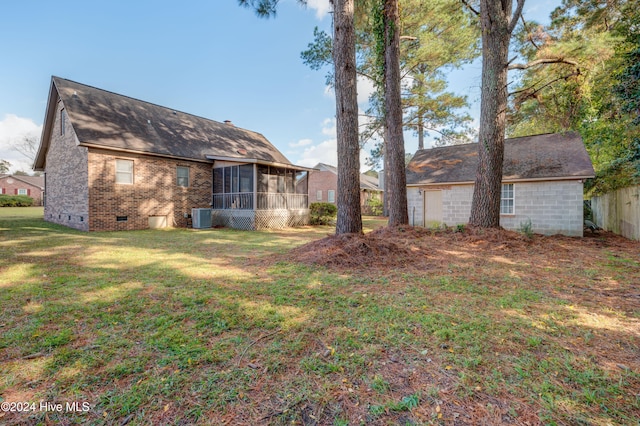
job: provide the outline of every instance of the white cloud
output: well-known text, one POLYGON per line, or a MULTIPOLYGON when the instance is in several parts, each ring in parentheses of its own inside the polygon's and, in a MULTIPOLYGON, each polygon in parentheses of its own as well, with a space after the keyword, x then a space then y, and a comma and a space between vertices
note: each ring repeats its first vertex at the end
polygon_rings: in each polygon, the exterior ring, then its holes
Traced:
POLYGON ((34 121, 28 118, 19 117, 13 114, 7 114, 0 122, 0 159, 7 160, 12 164, 11 171, 13 172, 20 170, 31 172, 31 161, 15 149, 15 145, 20 142, 25 137, 33 137, 39 141, 42 129, 42 125, 37 125, 34 121))
POLYGON ((358 76, 357 80, 358 104, 360 108, 366 110, 368 106, 370 96, 375 92, 375 88, 373 83, 370 79, 360 76, 358 76))
POLYGON ((308 0, 307 5, 310 9, 314 9, 316 12, 316 17, 321 20, 331 11, 331 7, 330 0, 308 0))
POLYGON ((329 136, 331 136, 335 138, 336 134, 336 122, 335 118, 327 118, 323 121, 322 126, 322 134, 329 136))
POLYGON ((305 148, 301 154, 297 163, 302 166, 308 167, 312 167, 319 163, 323 163, 331 165, 337 165, 337 141, 335 138, 326 140, 316 145, 305 148))
POLYGON ((292 147, 300 147, 310 145, 314 142, 310 139, 302 139, 297 142, 295 142, 289 143, 289 146, 292 147))
POLYGON ((326 85, 324 90, 323 95, 328 98, 335 99, 335 93, 334 88, 330 85, 326 85))
MULTIPOLYGON (((358 76, 357 79, 357 100, 358 104, 361 109, 366 110, 368 106, 370 97, 376 90, 374 85, 372 81, 366 77, 358 76)), ((335 91, 332 86, 326 85, 324 91, 324 96, 330 98, 335 99, 335 91)))
MULTIPOLYGON (((307 167, 313 167, 319 163, 323 163, 335 166, 337 166, 337 152, 336 123, 335 118, 326 118, 322 123, 321 133, 329 138, 315 145, 307 145, 302 152, 297 153, 297 159, 293 163, 307 167)), ((365 171, 365 160, 368 153, 361 149, 360 156, 361 171, 365 171)))

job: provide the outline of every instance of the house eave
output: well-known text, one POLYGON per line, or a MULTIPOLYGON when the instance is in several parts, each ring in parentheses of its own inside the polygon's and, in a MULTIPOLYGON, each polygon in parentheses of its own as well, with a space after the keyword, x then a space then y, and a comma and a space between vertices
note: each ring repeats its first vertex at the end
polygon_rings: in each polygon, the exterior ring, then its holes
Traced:
POLYGON ((35 171, 45 171, 46 163, 46 153, 48 149, 51 131, 56 110, 56 106, 59 99, 59 96, 55 85, 53 77, 51 80, 50 89, 47 102, 47 107, 45 113, 44 124, 40 140, 40 144, 33 163, 32 168, 35 171))
MULTIPOLYGON (((505 179, 502 180, 503 183, 519 183, 530 182, 553 181, 583 180, 596 177, 593 175, 580 175, 578 176, 550 177, 536 178, 527 178, 505 179)), ((437 182, 421 182, 417 183, 407 184, 407 187, 441 186, 444 185, 472 185, 476 182, 472 181, 466 181, 444 182, 439 181, 437 182)))
POLYGON ((276 162, 268 161, 259 159, 255 159, 240 157, 231 157, 223 156, 207 155, 206 157, 208 160, 233 162, 266 165, 277 167, 287 168, 305 171, 312 171, 316 169, 291 164, 276 162))

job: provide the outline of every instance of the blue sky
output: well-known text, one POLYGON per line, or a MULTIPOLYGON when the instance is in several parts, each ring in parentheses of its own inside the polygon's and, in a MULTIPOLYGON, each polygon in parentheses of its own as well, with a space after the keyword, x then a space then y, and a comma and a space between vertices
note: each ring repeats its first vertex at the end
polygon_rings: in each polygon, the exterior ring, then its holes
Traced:
MULTIPOLYGON (((262 133, 295 164, 312 166, 319 162, 336 164, 335 141, 335 102, 332 91, 325 86, 325 71, 313 71, 301 63, 300 54, 312 40, 315 25, 330 32, 331 24, 328 0, 309 0, 307 8, 299 7, 295 0, 282 0, 277 17, 273 19, 258 19, 251 10, 239 7, 236 0, 186 0, 181 2, 161 0, 31 0, 4 2, 0 20, 0 38, 2 42, 2 65, 0 69, 0 158, 11 161, 16 169, 30 170, 29 163, 11 147, 25 135, 40 135, 51 74, 218 121, 231 120, 235 125, 262 133)), ((475 63, 452 75, 452 89, 469 96, 470 100, 479 102, 480 63, 475 63)), ((544 20, 559 0, 532 1, 524 9, 532 19, 544 20)), ((359 84, 359 100, 364 110, 371 88, 368 83, 359 84)), ((407 134, 407 152, 414 152, 417 145, 416 139, 407 134)), ((477 105, 470 110, 477 115, 477 105)))

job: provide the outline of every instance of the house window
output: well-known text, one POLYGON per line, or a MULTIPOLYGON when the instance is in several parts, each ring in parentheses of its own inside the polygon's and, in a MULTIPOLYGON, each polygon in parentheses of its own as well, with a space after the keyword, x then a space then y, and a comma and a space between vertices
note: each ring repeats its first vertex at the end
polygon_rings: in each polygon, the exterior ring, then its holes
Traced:
POLYGON ((181 166, 177 166, 177 185, 183 187, 189 187, 189 168, 187 167, 181 166))
POLYGON ((328 190, 328 202, 330 203, 334 203, 335 201, 335 190, 328 190))
POLYGON ((18 195, 28 195, 28 193, 27 189, 18 189, 18 195))
POLYGON ((514 214, 514 184, 502 184, 501 199, 500 214, 514 214))
POLYGON ((133 160, 116 159, 116 183, 123 184, 133 184, 133 160))
POLYGON ((316 193, 316 197, 317 201, 322 201, 322 190, 317 190, 316 193))

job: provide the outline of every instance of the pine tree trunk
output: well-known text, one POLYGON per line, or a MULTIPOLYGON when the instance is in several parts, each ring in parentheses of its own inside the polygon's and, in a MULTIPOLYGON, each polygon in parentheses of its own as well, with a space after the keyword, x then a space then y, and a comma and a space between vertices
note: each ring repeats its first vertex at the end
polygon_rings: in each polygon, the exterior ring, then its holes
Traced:
POLYGON ((386 217, 388 217, 389 213, 388 199, 389 201, 386 174, 389 169, 388 163, 387 146, 388 135, 385 127, 384 129, 383 136, 383 173, 384 171, 383 180, 383 214, 386 217))
POLYGON ((481 0, 482 52, 483 56, 481 106, 478 150, 479 160, 476 176, 469 224, 487 228, 496 228, 500 226, 500 208, 505 132, 506 127, 508 51, 511 34, 509 28, 512 6, 512 0, 481 0))
POLYGON ((384 69, 385 91, 385 120, 388 138, 387 143, 387 150, 389 169, 385 171, 385 176, 389 199, 388 203, 389 209, 389 226, 408 224, 408 211, 406 185, 405 156, 400 85, 399 50, 400 31, 398 7, 398 0, 384 0, 385 42, 385 65, 384 69))
POLYGON ((354 0, 333 0, 334 8, 334 33, 333 56, 335 71, 336 116, 337 138, 337 152, 338 156, 337 167, 338 174, 337 181, 337 212, 336 234, 355 233, 362 233, 362 224, 360 200, 359 167, 360 169, 358 130, 358 113, 356 79, 355 35, 354 20, 354 0))

